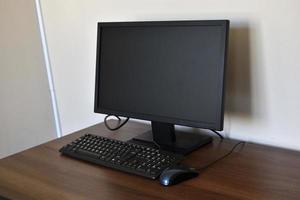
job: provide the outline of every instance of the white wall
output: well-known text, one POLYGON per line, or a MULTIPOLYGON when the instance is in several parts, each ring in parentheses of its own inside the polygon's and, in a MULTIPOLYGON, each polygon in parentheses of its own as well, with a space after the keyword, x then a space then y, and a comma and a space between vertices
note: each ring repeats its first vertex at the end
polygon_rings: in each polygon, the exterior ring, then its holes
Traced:
POLYGON ((96 26, 98 21, 175 20, 187 19, 191 20, 208 19, 231 19, 230 49, 227 91, 227 103, 224 133, 229 137, 290 148, 300 150, 300 135, 298 126, 300 113, 300 88, 297 77, 300 72, 299 54, 300 50, 300 28, 299 24, 300 12, 300 1, 296 0, 226 0, 222 1, 212 0, 150 0, 95 0, 79 1, 67 0, 63 1, 57 0, 42 0, 42 7, 53 70, 63 131, 66 134, 101 121, 102 117, 93 113, 93 99, 96 41, 96 26))
POLYGON ((46 71, 40 38, 34 0, 1 0, 0 3, 0 158, 17 152, 53 139, 56 137, 56 132, 51 105, 51 101, 46 71))

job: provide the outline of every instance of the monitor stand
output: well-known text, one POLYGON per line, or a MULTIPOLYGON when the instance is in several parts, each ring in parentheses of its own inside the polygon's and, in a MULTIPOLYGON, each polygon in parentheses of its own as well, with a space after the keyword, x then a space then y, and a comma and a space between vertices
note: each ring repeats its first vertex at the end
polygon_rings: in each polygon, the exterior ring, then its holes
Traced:
POLYGON ((212 142, 212 137, 204 134, 187 132, 175 131, 174 124, 158 122, 151 121, 152 130, 144 133, 130 140, 129 142, 153 146, 153 140, 155 145, 159 145, 161 149, 172 152, 182 154, 187 154, 191 152, 208 143, 212 142))

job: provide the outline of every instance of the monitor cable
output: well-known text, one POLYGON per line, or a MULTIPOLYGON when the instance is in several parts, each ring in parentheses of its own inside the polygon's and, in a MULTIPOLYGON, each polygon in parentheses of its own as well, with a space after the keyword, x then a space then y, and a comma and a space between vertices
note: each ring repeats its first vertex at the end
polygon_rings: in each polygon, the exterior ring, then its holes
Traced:
POLYGON ((104 119, 104 123, 107 129, 111 130, 112 131, 118 130, 119 129, 123 126, 128 122, 130 118, 128 116, 121 124, 121 120, 122 121, 120 117, 115 115, 107 115, 104 119), (118 126, 113 128, 108 125, 107 120, 110 116, 111 117, 112 116, 118 119, 119 123, 119 124, 118 126))
POLYGON ((222 140, 225 138, 218 132, 212 129, 208 129, 210 130, 216 134, 217 136, 218 134, 218 137, 222 140))
POLYGON ((202 167, 198 168, 194 168, 197 170, 202 170, 206 169, 211 166, 225 158, 232 154, 236 148, 240 145, 244 145, 247 143, 243 141, 239 141, 241 142, 236 143, 229 152, 217 159, 207 164, 202 167))

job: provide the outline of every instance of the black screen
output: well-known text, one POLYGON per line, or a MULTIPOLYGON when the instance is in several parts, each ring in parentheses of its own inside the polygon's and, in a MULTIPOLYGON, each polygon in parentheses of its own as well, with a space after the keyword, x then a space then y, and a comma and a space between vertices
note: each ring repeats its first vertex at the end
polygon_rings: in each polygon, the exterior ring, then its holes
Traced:
POLYGON ((221 85, 223 77, 224 59, 224 48, 225 44, 224 35, 224 27, 216 25, 199 25, 189 26, 179 25, 157 26, 132 26, 105 26, 101 28, 100 41, 98 49, 99 56, 98 83, 98 98, 97 107, 123 114, 123 116, 143 116, 142 119, 159 119, 158 121, 165 119, 173 119, 183 125, 187 122, 205 124, 208 126, 214 126, 219 123, 221 112, 222 96, 223 86, 221 85))

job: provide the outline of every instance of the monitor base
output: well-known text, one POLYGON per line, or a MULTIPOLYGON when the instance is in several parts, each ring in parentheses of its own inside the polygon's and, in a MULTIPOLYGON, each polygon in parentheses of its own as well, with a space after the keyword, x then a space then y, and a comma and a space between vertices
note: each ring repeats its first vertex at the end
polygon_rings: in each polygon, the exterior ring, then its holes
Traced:
POLYGON ((208 135, 204 134, 188 132, 175 131, 175 136, 176 140, 171 144, 166 145, 162 144, 158 144, 158 142, 154 143, 153 140, 153 135, 152 131, 149 131, 135 137, 128 141, 129 142, 138 144, 142 144, 148 146, 154 147, 159 145, 161 149, 172 152, 180 154, 187 154, 201 147, 202 146, 212 142, 212 137, 208 135))

